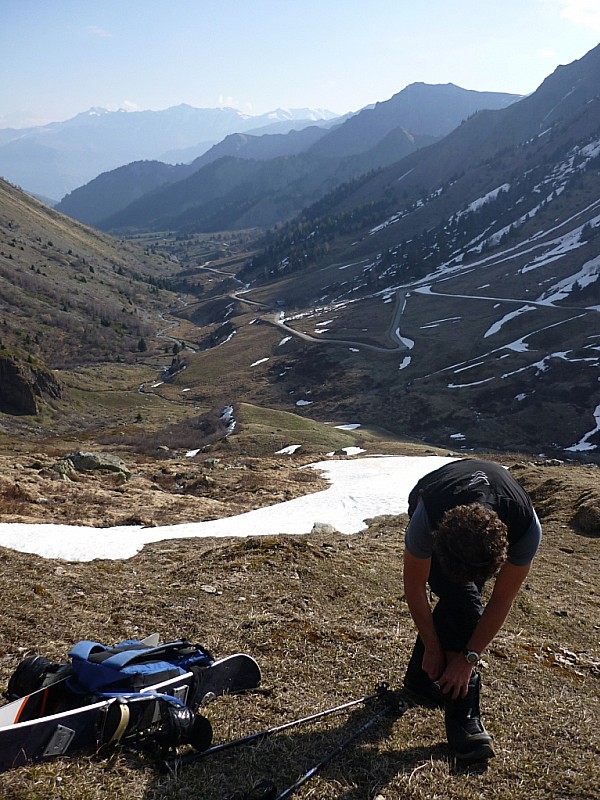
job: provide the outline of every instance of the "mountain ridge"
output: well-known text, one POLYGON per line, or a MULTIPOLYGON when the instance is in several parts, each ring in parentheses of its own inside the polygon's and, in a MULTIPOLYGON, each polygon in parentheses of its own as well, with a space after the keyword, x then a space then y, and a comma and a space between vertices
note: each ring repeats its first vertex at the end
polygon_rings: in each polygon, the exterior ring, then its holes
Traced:
MULTIPOLYGON (((0 130, 0 175, 11 182, 23 187, 31 193, 47 196, 58 200, 70 191, 92 179, 101 173, 133 161, 160 158, 164 152, 204 144, 205 150, 230 133, 246 131, 274 123, 273 115, 291 125, 296 113, 289 109, 257 116, 251 116, 231 108, 198 109, 185 103, 159 111, 108 111, 104 109, 91 109, 68 120, 30 128, 0 130)), ((312 118, 306 124, 314 124, 316 112, 311 112, 312 118)), ((328 120, 336 117, 330 112, 323 112, 328 120)), ((305 124, 298 118, 297 125, 305 124)))
MULTIPOLYGON (((271 136, 225 139, 194 162, 198 172, 217 157, 235 155, 244 159, 257 158, 274 162, 265 167, 262 189, 255 183, 250 194, 246 181, 247 166, 240 165, 239 189, 228 199, 226 215, 206 214, 199 200, 197 219, 193 222, 190 207, 192 201, 187 185, 182 185, 182 226, 187 230, 202 230, 203 225, 240 228, 276 224, 337 185, 360 174, 386 165, 443 135, 482 106, 505 106, 517 97, 512 95, 468 91, 452 85, 442 86, 414 84, 385 101, 355 114, 330 129, 309 127, 279 138, 271 136), (283 187, 279 197, 274 196, 269 171, 279 172, 288 168, 290 173, 286 180, 292 188, 283 187), (311 187, 306 197, 301 193, 300 172, 311 187), (267 211, 259 195, 272 194, 271 208, 267 211), (238 221, 232 213, 237 206, 243 210, 238 221), (291 157, 287 164, 276 160, 284 155, 291 157), (321 173, 323 177, 321 189, 316 186, 321 173), (256 214, 251 211, 254 203, 256 214)), ((121 199, 115 200, 115 213, 103 219, 96 212, 93 219, 88 215, 85 219, 107 230, 121 230, 133 225, 138 229, 177 226, 177 190, 170 187, 162 201, 164 211, 160 211, 161 200, 154 191, 151 201, 142 199, 135 207, 122 209, 121 199)), ((92 206, 95 185, 78 188, 59 205, 60 209, 79 218, 78 198, 85 196, 86 207, 92 206)), ((206 184, 213 179, 214 169, 206 177, 206 184)), ((216 205, 220 199, 217 193, 211 200, 216 205)), ((200 174, 194 180, 201 184, 204 178, 200 174)), ((206 190, 199 190, 199 196, 206 197, 206 190)), ((182 181, 190 177, 185 173, 182 181)))

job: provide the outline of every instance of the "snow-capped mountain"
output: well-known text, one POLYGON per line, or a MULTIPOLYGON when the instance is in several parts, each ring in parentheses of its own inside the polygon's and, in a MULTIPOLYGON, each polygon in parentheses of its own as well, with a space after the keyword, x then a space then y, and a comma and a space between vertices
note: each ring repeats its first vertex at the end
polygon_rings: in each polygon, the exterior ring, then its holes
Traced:
POLYGON ((334 114, 325 111, 280 109, 264 115, 250 116, 232 108, 201 109, 182 104, 162 111, 111 111, 101 108, 92 108, 68 120, 30 128, 0 130, 0 176, 32 193, 47 196, 58 200, 71 190, 86 183, 101 173, 134 161, 150 159, 181 161, 178 156, 193 147, 188 160, 192 160, 229 134, 277 124, 288 130, 295 124, 299 127, 335 118, 334 114))
MULTIPOLYGON (((386 166, 443 136, 480 108, 504 108, 519 97, 514 95, 468 91, 452 85, 432 86, 420 83, 407 87, 389 100, 345 118, 313 124, 300 130, 288 130, 298 124, 288 120, 226 137, 188 165, 179 168, 180 178, 173 172, 165 189, 161 190, 163 170, 158 171, 154 186, 136 184, 137 167, 123 168, 118 175, 104 174, 65 197, 58 207, 63 212, 108 230, 166 228, 205 229, 268 226, 286 219, 337 186, 366 172, 386 166), (288 132, 281 133, 283 124, 288 132)), ((279 109, 272 117, 286 117, 294 112, 279 109)))

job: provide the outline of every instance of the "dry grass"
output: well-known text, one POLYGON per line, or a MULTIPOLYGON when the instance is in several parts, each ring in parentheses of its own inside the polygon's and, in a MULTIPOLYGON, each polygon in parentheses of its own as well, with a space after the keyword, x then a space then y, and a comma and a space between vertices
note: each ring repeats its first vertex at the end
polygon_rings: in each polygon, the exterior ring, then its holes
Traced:
MULTIPOLYGON (((373 520, 367 531, 349 537, 338 534, 249 539, 165 541, 150 545, 128 562, 97 561, 85 564, 52 561, 9 551, 0 551, 0 576, 9 598, 0 621, 0 675, 4 683, 20 659, 31 649, 61 660, 76 639, 95 638, 109 642, 158 630, 165 639, 184 635, 209 647, 219 657, 235 651, 249 652, 263 669, 263 689, 245 696, 222 698, 204 709, 215 730, 215 743, 270 727, 371 693, 381 680, 398 688, 413 640, 413 627, 401 593, 402 517, 373 520)), ((497 756, 485 770, 456 771, 448 760, 441 713, 413 707, 399 720, 388 716, 337 757, 296 795, 300 798, 363 800, 370 798, 462 798, 472 800, 500 795, 509 800, 598 799, 600 649, 598 645, 598 537, 574 529, 573 517, 581 507, 599 505, 597 468, 518 465, 514 471, 536 497, 545 532, 541 552, 505 627, 488 653, 483 674, 485 723, 496 739, 497 756)), ((219 800, 269 777, 282 791, 373 714, 372 706, 360 706, 355 710, 275 736, 259 744, 226 752, 165 774, 140 754, 122 752, 105 759, 87 753, 1 774, 0 795, 13 800, 41 799, 182 800, 188 798, 219 800)), ((283 459, 278 470, 261 469, 257 460, 241 477, 241 482, 267 488, 276 474, 287 471, 283 459)))

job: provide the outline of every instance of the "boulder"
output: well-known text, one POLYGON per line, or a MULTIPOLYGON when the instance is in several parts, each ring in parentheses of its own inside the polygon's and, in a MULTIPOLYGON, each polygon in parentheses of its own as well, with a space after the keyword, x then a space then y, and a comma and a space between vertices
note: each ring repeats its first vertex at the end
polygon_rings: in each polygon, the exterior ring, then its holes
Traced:
POLYGON ((332 534, 338 532, 336 528, 332 525, 328 523, 316 522, 313 525, 311 532, 313 534, 332 534))
POLYGON ((73 463, 70 458, 62 458, 54 464, 51 468, 53 472, 58 474, 58 476, 64 480, 70 480, 76 471, 73 463))
POLYGON ((85 472, 98 470, 119 473, 128 478, 132 475, 122 458, 109 453, 100 452, 76 451, 68 456, 66 459, 62 459, 58 464, 64 463, 71 464, 74 470, 78 472, 85 472))

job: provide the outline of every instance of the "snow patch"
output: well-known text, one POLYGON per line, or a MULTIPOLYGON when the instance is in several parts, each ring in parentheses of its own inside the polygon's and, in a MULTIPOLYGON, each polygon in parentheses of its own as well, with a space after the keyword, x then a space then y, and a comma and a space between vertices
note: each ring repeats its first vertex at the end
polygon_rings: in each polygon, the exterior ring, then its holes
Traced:
POLYGON ((37 554, 43 557, 85 562, 95 559, 127 559, 133 557, 147 543, 174 539, 200 537, 245 537, 285 533, 295 535, 309 534, 316 520, 331 525, 342 533, 351 534, 366 529, 365 520, 378 516, 406 513, 408 506, 408 493, 419 479, 429 472, 456 459, 452 457, 430 456, 423 457, 381 456, 376 457, 320 462, 307 465, 322 474, 331 484, 328 489, 265 508, 257 509, 237 516, 208 521, 150 528, 139 526, 122 526, 99 528, 58 524, 0 523, 0 545, 17 551, 37 554))
POLYGON ((353 446, 347 446, 349 447, 340 448, 339 450, 330 452, 325 455, 331 457, 343 453, 349 456, 358 455, 367 451, 359 447, 353 446))
POLYGON ((483 334, 485 339, 501 330, 504 324, 524 313, 537 310, 535 306, 525 305, 505 315, 499 320, 488 328, 488 330, 483 334))
POLYGON ((594 410, 593 415, 596 423, 595 428, 585 434, 579 442, 565 449, 567 452, 577 452, 588 451, 596 449, 597 445, 589 443, 589 439, 594 435, 600 431, 600 404, 594 410))
POLYGON ((303 445, 297 444, 295 445, 290 445, 279 450, 274 453, 276 454, 292 455, 303 445))

